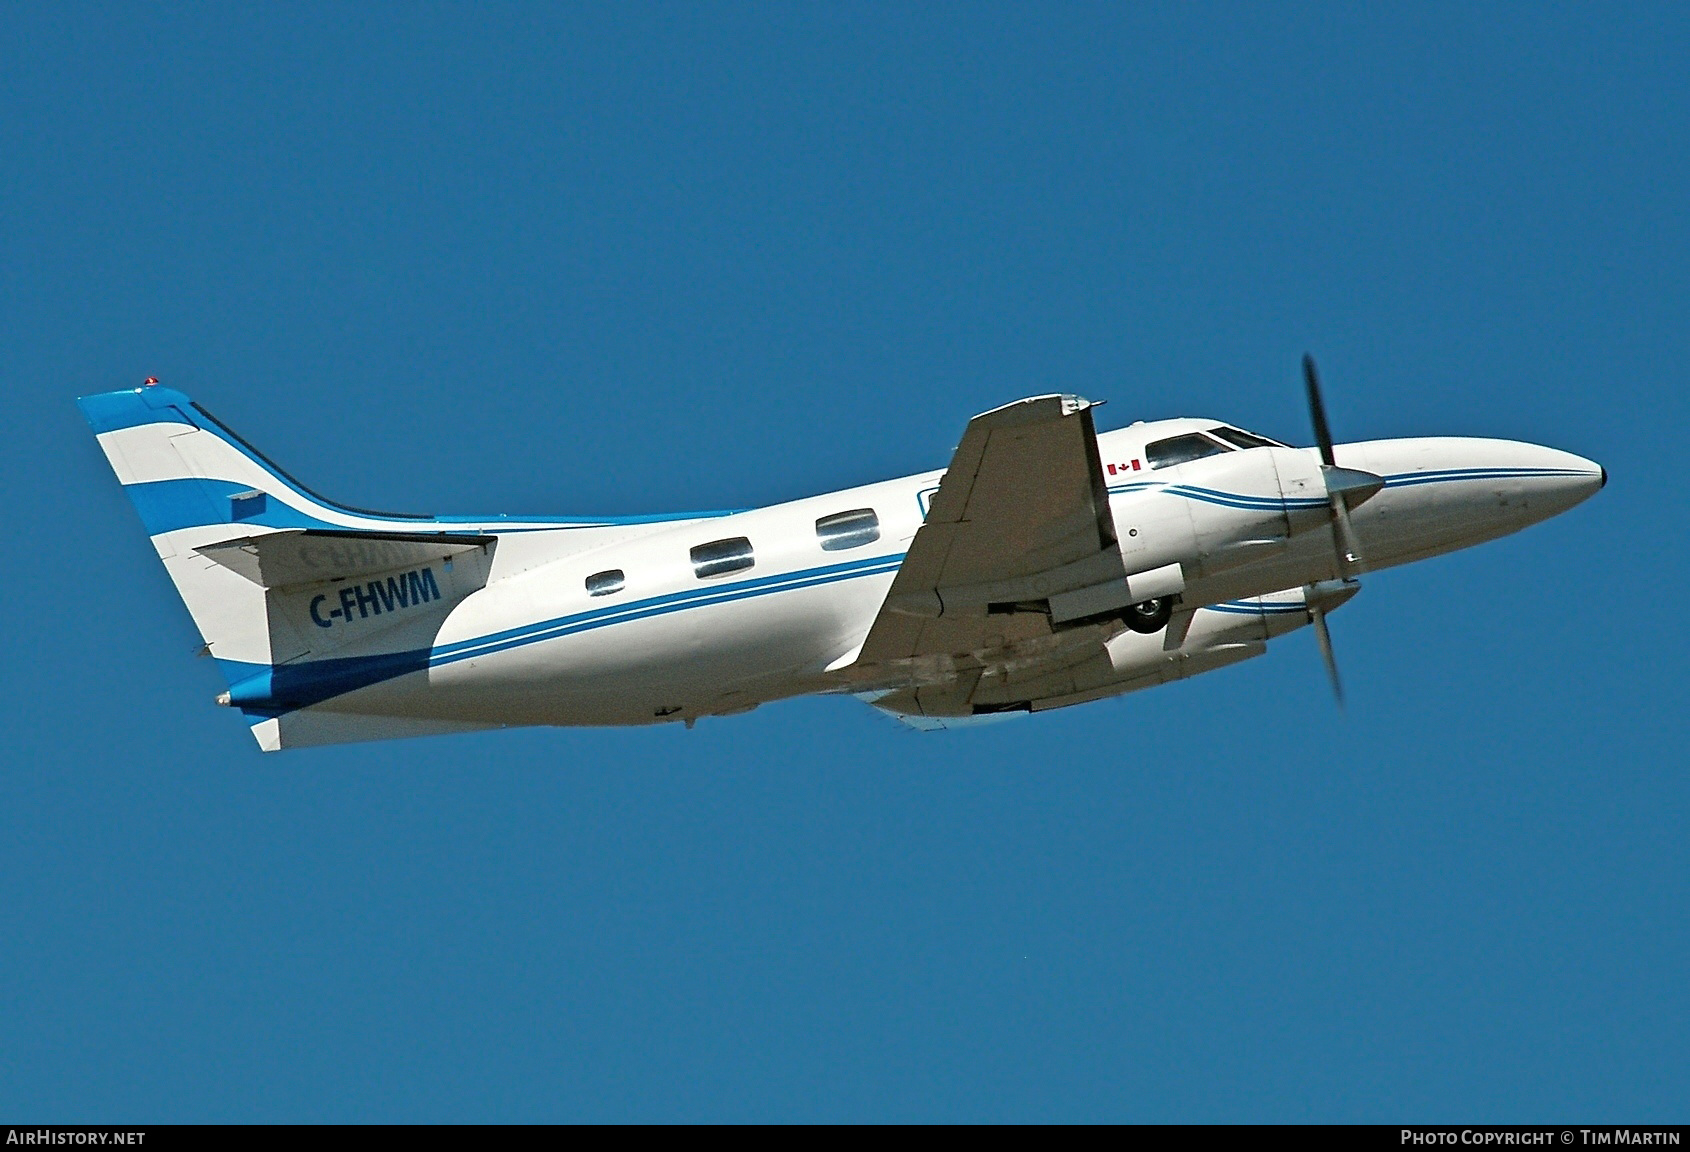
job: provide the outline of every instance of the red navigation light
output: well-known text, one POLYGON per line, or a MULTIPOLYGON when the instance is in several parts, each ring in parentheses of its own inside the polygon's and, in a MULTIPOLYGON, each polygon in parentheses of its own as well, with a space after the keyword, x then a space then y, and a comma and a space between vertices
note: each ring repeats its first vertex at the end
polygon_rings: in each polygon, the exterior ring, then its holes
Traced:
POLYGON ((159 383, 158 378, 149 376, 144 380, 144 386, 150 387, 155 386, 159 383))

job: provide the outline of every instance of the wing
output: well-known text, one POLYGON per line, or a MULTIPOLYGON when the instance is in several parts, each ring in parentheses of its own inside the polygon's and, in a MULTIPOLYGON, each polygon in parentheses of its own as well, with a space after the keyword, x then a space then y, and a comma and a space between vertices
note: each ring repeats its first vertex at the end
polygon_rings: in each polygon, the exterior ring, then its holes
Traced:
POLYGON ((1125 604, 1128 590, 1099 457, 1090 402, 1074 396, 1054 395, 1024 399, 972 418, 852 668, 860 674, 875 665, 923 660, 940 661, 952 669, 1052 636, 1052 625, 1125 604))

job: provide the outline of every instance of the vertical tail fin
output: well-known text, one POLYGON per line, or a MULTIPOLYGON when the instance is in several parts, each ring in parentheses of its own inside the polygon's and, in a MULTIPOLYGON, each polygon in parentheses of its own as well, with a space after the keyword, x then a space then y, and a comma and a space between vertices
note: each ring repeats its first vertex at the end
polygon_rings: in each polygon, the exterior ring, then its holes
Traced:
POLYGON ((183 393, 159 386, 88 396, 77 401, 113 468, 153 537, 188 528, 224 525, 389 531, 434 521, 428 516, 370 512, 331 502, 305 488, 183 393))
POLYGON ((366 512, 331 503, 309 492, 180 392, 152 386, 85 397, 78 402, 114 472, 134 505, 168 574, 231 688, 224 700, 245 711, 266 751, 291 742, 319 743, 390 735, 414 722, 346 716, 328 727, 304 717, 300 741, 286 741, 278 720, 351 691, 426 668, 432 639, 452 605, 487 582, 494 540, 463 524, 366 512))
POLYGON ((289 629, 272 630, 267 619, 265 590, 226 567, 205 558, 195 549, 251 535, 255 528, 305 527, 314 517, 282 499, 294 485, 197 408, 187 396, 170 389, 152 387, 83 397, 77 401, 118 479, 139 514, 153 544, 211 652, 231 676, 228 665, 273 665, 304 655, 308 646, 289 629))

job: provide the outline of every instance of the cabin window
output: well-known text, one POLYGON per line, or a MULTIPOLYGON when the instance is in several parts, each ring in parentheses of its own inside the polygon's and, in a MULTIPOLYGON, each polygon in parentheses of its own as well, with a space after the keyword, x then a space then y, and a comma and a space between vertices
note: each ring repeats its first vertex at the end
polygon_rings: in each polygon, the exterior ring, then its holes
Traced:
POLYGON ((1218 427, 1209 430, 1209 434, 1222 439, 1241 449, 1281 446, 1276 442, 1252 433, 1231 427, 1218 427))
POLYGON ((869 507, 834 514, 818 519, 815 525, 821 548, 826 551, 834 551, 851 549, 872 543, 881 538, 877 514, 869 507))
POLYGON ((1208 456, 1233 450, 1228 447, 1202 434, 1192 433, 1150 443, 1145 450, 1145 455, 1151 469, 1170 467, 1208 456))
POLYGON ((750 568, 754 565, 753 549, 747 537, 736 537, 703 544, 690 549, 690 558, 699 579, 715 577, 750 568))
POLYGON ((625 585, 625 574, 619 568, 596 573, 587 577, 585 583, 587 593, 594 597, 610 595, 622 590, 625 585))

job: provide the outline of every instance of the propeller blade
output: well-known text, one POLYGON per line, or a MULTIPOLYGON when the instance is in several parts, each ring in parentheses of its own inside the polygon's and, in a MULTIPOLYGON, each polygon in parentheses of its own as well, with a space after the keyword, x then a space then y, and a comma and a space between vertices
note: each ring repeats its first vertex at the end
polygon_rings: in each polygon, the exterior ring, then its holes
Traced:
POLYGON ((1307 396, 1315 434, 1323 463, 1329 467, 1336 467, 1332 440, 1326 416, 1315 362, 1311 354, 1304 353, 1303 366, 1307 396))
POLYGON ((1366 501, 1383 488, 1385 479, 1368 472, 1340 467, 1335 462, 1334 446, 1324 406, 1316 364, 1311 354, 1304 353, 1303 370, 1311 417, 1322 461, 1322 474, 1332 512, 1334 539, 1341 577, 1348 578, 1361 570, 1362 558, 1349 513, 1351 507, 1366 501))
POLYGON ((1344 707, 1344 696, 1324 607, 1311 606, 1310 614, 1320 649, 1334 693, 1335 698, 1340 708, 1344 707))
POLYGON ((1342 495, 1334 493, 1329 497, 1333 513, 1334 537, 1342 570, 1341 575, 1347 578, 1358 571, 1362 562, 1360 551, 1351 522, 1347 504, 1342 495))
POLYGON ((1316 364, 1311 354, 1304 353, 1302 364, 1311 418, 1322 462, 1321 471, 1332 513, 1332 526, 1341 583, 1309 585, 1305 593, 1309 614, 1338 706, 1344 707, 1344 695, 1327 619, 1328 609, 1348 600, 1359 587, 1352 577, 1362 569, 1362 558, 1350 517, 1350 508, 1369 499, 1385 486, 1382 476, 1336 465, 1334 446, 1325 410, 1316 364))

